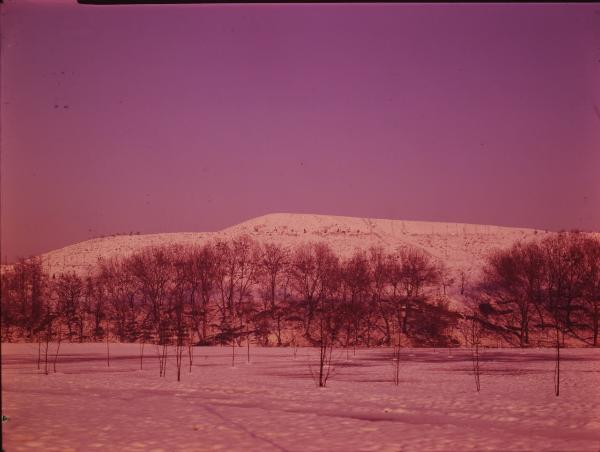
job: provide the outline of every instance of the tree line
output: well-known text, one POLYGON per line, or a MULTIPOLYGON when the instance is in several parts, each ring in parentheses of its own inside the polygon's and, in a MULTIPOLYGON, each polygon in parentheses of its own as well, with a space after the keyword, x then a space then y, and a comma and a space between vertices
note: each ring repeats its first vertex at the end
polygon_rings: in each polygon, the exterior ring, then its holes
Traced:
POLYGON ((600 240, 584 233, 558 233, 541 240, 515 243, 512 247, 494 252, 487 259, 480 279, 464 291, 468 310, 452 310, 445 290, 456 282, 445 266, 423 251, 408 247, 389 252, 380 247, 356 251, 351 257, 341 258, 325 243, 309 243, 293 248, 272 244, 260 244, 247 236, 197 245, 149 248, 125 258, 99 262, 94 274, 84 277, 74 273, 46 274, 39 258, 26 259, 2 271, 2 340, 59 341, 85 342, 111 340, 155 344, 160 347, 175 346, 178 361, 190 346, 219 344, 235 346, 252 343, 265 346, 310 345, 323 347, 326 354, 328 346, 422 346, 447 347, 467 344, 475 329, 490 340, 518 346, 547 345, 570 338, 585 344, 597 346, 600 314, 600 240))

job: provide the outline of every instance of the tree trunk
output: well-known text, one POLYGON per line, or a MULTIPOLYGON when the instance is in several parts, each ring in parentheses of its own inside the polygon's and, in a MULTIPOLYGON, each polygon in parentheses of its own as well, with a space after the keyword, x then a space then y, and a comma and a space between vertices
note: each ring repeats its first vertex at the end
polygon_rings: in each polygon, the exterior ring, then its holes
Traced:
POLYGON ((594 308, 592 320, 593 324, 593 345, 594 347, 598 346, 599 324, 600 313, 599 310, 599 305, 598 303, 594 303, 594 308))
POLYGON ((231 343, 232 347, 232 368, 235 367, 235 339, 232 333, 231 343))
POLYGON ((247 352, 247 362, 250 363, 250 342, 248 321, 246 321, 246 334, 247 352))
POLYGON ((556 344, 555 367, 555 394, 558 398, 560 391, 560 334, 557 322, 556 331, 556 344))
POLYGON ((106 337, 107 355, 107 367, 110 367, 110 356, 109 337, 109 323, 107 319, 106 326, 106 337))
POLYGON ((53 364, 53 370, 55 374, 56 372, 56 366, 59 354, 60 347, 61 343, 61 335, 59 332, 57 347, 53 364))
POLYGON ((143 339, 140 345, 140 370, 143 370, 143 363, 144 349, 145 343, 143 339))
POLYGON ((41 338, 39 332, 38 334, 38 352, 37 365, 37 369, 40 370, 41 356, 41 338))

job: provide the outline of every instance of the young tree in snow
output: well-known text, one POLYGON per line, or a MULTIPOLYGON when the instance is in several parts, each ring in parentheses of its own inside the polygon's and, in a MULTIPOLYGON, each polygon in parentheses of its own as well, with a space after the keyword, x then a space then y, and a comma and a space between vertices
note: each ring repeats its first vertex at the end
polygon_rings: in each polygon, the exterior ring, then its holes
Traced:
POLYGON ((325 387, 334 369, 333 356, 333 351, 338 335, 344 321, 339 311, 340 290, 342 283, 339 259, 327 245, 317 244, 314 249, 315 265, 317 272, 316 291, 314 295, 314 303, 313 318, 311 323, 312 329, 307 335, 319 348, 319 356, 318 371, 314 377, 319 387, 325 387))
POLYGON ((39 342, 44 344, 43 350, 44 358, 44 373, 48 376, 49 370, 49 356, 51 352, 50 345, 57 336, 57 333, 61 328, 59 316, 55 302, 48 293, 44 303, 41 306, 39 326, 38 335, 39 333, 39 342))
POLYGON ((581 287, 582 275, 579 269, 583 260, 581 250, 578 246, 578 237, 565 234, 560 234, 547 238, 542 241, 546 265, 544 299, 546 309, 550 315, 555 335, 555 348, 556 352, 555 369, 555 395, 560 396, 560 366, 561 362, 560 349, 564 344, 565 336, 572 326, 572 316, 575 302, 579 297, 578 291, 581 287))
POLYGON ((480 348, 482 344, 482 338, 484 330, 481 318, 477 308, 467 310, 469 311, 467 312, 458 323, 458 329, 462 334, 466 345, 470 347, 473 373, 477 392, 480 392, 481 388, 480 378, 481 374, 480 361, 480 348))
POLYGON ((181 381, 181 370, 184 350, 189 345, 185 342, 190 339, 190 321, 193 302, 192 297, 192 293, 196 290, 189 284, 188 269, 189 256, 181 249, 173 254, 173 273, 168 296, 170 300, 169 305, 169 314, 171 317, 171 322, 172 331, 175 337, 175 351, 177 375, 177 381, 181 381))

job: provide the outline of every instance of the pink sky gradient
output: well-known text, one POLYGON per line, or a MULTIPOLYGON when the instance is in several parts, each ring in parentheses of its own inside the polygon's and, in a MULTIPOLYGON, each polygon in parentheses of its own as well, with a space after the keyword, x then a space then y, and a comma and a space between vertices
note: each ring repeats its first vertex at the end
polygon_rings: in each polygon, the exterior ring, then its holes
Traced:
POLYGON ((87 6, 68 2, 7 2, 2 6, 1 93, 1 195, 2 259, 12 260, 104 234, 135 231, 143 233, 216 230, 261 214, 284 211, 385 218, 476 223, 549 229, 576 228, 600 230, 600 5, 359 5, 235 5, 87 6))

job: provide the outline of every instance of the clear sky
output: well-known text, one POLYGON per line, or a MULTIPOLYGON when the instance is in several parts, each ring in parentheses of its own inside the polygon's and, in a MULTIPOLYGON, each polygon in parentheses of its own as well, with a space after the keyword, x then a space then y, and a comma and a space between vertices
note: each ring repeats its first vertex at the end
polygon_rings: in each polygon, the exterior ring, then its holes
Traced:
POLYGON ((3 260, 43 252, 103 234, 134 231, 143 233, 216 230, 270 212, 296 212, 414 220, 462 222, 551 229, 575 228, 600 230, 600 5, 413 5, 391 4, 367 5, 234 5, 88 6, 64 1, 7 1, 1 7, 1 214, 3 260))

